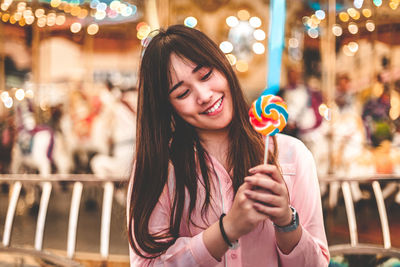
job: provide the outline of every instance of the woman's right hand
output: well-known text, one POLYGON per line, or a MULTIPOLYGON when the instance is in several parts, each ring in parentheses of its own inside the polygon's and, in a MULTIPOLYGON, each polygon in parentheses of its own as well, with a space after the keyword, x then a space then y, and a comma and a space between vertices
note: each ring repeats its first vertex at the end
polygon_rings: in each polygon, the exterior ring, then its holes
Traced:
POLYGON ((223 219, 224 229, 230 241, 236 241, 242 236, 250 232, 257 227, 259 223, 264 221, 264 220, 268 219, 268 216, 257 211, 254 207, 254 201, 250 200, 245 194, 245 191, 251 189, 251 185, 248 183, 244 183, 239 187, 235 196, 231 210, 227 214, 223 219))

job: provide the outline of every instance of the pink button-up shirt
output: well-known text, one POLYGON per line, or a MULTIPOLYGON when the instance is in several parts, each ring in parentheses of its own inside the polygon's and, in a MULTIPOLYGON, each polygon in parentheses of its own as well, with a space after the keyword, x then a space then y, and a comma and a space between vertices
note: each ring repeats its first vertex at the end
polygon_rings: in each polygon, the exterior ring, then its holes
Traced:
MULTIPOLYGON (((247 267, 268 266, 297 267, 303 266, 312 267, 328 266, 329 254, 324 228, 320 194, 315 164, 311 153, 300 140, 278 133, 277 138, 279 151, 278 160, 289 191, 291 204, 299 212, 300 224, 303 229, 301 239, 294 249, 287 256, 281 252, 276 243, 274 228, 271 221, 267 220, 251 232, 239 239, 239 248, 235 250, 228 250, 219 262, 210 254, 205 245, 202 237, 204 229, 218 220, 222 212, 227 213, 231 208, 234 197, 234 193, 230 176, 221 164, 216 159, 211 158, 217 175, 211 176, 212 194, 211 206, 206 217, 206 221, 200 216, 200 212, 205 193, 200 183, 198 189, 198 199, 192 219, 196 223, 188 226, 186 221, 181 223, 180 236, 172 246, 161 256, 153 260, 148 260, 137 256, 130 247, 130 258, 131 266, 212 266, 247 267)), ((172 165, 169 171, 169 180, 163 191, 150 219, 150 231, 154 233, 167 229, 169 225, 175 179, 172 165)), ((188 202, 187 204, 182 218, 188 218, 188 202)))

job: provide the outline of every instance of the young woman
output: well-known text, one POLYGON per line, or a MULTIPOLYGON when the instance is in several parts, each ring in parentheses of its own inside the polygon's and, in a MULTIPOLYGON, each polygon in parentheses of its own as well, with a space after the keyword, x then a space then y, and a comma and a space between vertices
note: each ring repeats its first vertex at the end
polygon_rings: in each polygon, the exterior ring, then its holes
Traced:
POLYGON ((252 129, 248 115, 249 108, 240 89, 239 83, 228 61, 217 45, 201 32, 181 25, 176 25, 160 31, 152 38, 144 52, 140 68, 137 135, 137 151, 136 162, 129 188, 128 207, 128 232, 130 244, 131 266, 322 266, 328 266, 329 256, 324 229, 319 189, 314 161, 311 154, 301 142, 291 137, 279 134, 272 139, 270 150, 270 162, 263 166, 263 137, 252 129))

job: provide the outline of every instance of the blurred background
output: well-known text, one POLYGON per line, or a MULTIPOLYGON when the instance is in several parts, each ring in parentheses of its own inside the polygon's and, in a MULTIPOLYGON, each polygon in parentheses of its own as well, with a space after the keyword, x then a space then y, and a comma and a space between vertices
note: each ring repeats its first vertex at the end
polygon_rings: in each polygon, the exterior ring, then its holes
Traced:
MULTIPOLYGON (((249 102, 257 98, 267 85, 272 0, 50 0, 0 0, 0 236, 3 240, 0 250, 0 266, 47 266, 52 260, 38 253, 50 253, 87 266, 128 266, 128 245, 125 230, 125 206, 126 184, 132 164, 136 130, 137 72, 142 50, 148 41, 147 37, 152 30, 178 23, 201 30, 213 39, 225 54, 236 73, 249 102), (75 232, 70 228, 73 205, 77 208, 75 232)), ((400 0, 286 0, 282 60, 274 63, 280 67, 280 94, 289 106, 289 122, 284 132, 302 140, 314 155, 320 180, 327 235, 332 254, 331 266, 397 266, 400 252, 400 75, 400 0)))

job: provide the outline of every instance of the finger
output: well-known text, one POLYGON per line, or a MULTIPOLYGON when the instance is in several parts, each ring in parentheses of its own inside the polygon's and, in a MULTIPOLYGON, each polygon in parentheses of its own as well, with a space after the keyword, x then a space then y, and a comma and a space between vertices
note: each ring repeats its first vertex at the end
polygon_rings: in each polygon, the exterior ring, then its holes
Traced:
POLYGON ((251 174, 255 174, 259 173, 268 175, 275 180, 279 182, 283 182, 283 178, 277 166, 268 164, 262 164, 260 165, 259 165, 248 170, 251 174))
POLYGON ((250 184, 252 190, 259 190, 261 187, 261 190, 268 190, 277 195, 284 195, 286 191, 286 187, 274 180, 270 179, 264 179, 257 176, 249 176, 245 178, 245 182, 250 184))
POLYGON ((264 205, 260 203, 254 202, 253 205, 254 209, 258 212, 263 214, 267 216, 271 219, 275 218, 282 214, 282 208, 278 207, 271 207, 264 205))
POLYGON ((249 199, 271 207, 277 207, 282 206, 282 203, 284 202, 284 198, 283 200, 282 197, 269 193, 257 191, 247 190, 244 193, 249 199))

